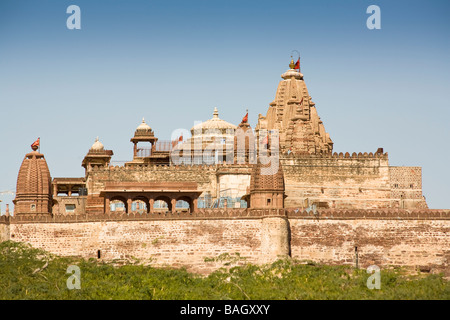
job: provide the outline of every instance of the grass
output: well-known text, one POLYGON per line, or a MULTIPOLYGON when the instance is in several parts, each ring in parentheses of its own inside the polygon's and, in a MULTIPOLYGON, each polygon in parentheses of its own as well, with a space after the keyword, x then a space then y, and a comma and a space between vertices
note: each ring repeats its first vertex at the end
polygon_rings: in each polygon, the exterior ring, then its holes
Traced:
POLYGON ((100 299, 131 299, 135 300, 148 299, 162 300, 233 299, 287 300, 308 299, 450 299, 450 283, 439 274, 409 275, 402 269, 381 269, 381 289, 368 289, 366 284, 369 274, 364 270, 358 270, 348 266, 330 266, 311 263, 306 264, 293 260, 280 260, 274 263, 260 266, 251 264, 233 267, 228 266, 214 272, 207 276, 202 276, 188 272, 184 269, 157 268, 136 263, 127 265, 117 266, 110 263, 102 263, 93 259, 85 260, 78 258, 58 257, 19 242, 8 241, 0 243, 0 299, 6 300, 11 299, 100 299), (67 279, 72 275, 65 273, 70 265, 77 265, 81 272, 81 289, 68 290, 67 279))

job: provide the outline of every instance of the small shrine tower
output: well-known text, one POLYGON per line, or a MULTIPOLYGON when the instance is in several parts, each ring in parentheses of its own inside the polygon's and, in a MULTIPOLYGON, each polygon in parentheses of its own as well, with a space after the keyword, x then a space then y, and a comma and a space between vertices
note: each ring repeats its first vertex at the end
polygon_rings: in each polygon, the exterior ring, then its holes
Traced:
POLYGON ((16 196, 13 201, 14 205, 14 215, 20 215, 28 214, 31 215, 51 215, 52 202, 51 181, 51 177, 50 172, 43 154, 37 151, 38 149, 38 144, 32 144, 32 150, 34 150, 26 155, 20 167, 17 181, 16 196))

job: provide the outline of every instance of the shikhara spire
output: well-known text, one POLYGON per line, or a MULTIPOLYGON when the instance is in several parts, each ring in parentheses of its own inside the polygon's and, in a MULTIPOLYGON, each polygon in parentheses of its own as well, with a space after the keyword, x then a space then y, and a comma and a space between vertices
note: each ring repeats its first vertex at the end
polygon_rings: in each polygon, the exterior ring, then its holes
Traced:
POLYGON ((298 59, 296 64, 291 57, 290 69, 281 75, 282 79, 278 86, 274 101, 270 103, 270 106, 265 117, 260 115, 258 120, 257 131, 278 129, 280 136, 280 152, 287 153, 289 149, 294 154, 316 154, 331 153, 333 148, 333 143, 328 133, 327 133, 308 92, 302 73, 301 73, 294 68, 300 67, 298 59))

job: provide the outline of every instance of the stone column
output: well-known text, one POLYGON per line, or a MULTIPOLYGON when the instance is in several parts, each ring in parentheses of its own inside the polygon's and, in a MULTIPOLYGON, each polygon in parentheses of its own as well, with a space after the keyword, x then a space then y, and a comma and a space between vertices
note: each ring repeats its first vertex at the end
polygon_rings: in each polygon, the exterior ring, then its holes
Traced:
POLYGON ((260 259, 262 263, 270 263, 283 258, 289 257, 290 253, 289 228, 289 222, 287 218, 282 216, 267 216, 262 218, 261 248, 261 259, 260 259))
POLYGON ((110 214, 110 200, 108 196, 106 196, 105 201, 105 208, 104 212, 107 214, 110 214))
POLYGON ((172 213, 175 213, 176 211, 176 199, 171 199, 172 209, 172 213))
POLYGON ((132 200, 133 199, 129 198, 127 200, 127 213, 131 213, 132 209, 132 200))
POLYGON ((152 198, 150 199, 149 200, 149 213, 153 213, 154 211, 154 199, 152 198))
POLYGON ((56 197, 58 193, 57 190, 57 185, 56 182, 53 186, 53 196, 56 197))
POLYGON ((198 201, 198 199, 193 199, 192 204, 192 208, 191 212, 194 213, 197 211, 198 201))

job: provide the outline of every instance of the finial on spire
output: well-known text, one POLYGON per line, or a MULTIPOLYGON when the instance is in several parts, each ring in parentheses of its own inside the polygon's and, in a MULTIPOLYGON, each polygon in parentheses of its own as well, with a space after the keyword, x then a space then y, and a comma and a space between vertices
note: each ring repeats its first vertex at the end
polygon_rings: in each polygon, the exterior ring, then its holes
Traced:
POLYGON ((213 114, 213 118, 218 118, 218 111, 216 107, 215 106, 213 114))
POLYGON ((294 61, 291 55, 291 60, 289 65, 290 69, 294 69, 295 65, 294 61))
POLYGON ((289 65, 290 69, 298 69, 300 73, 300 54, 297 50, 293 50, 292 53, 296 52, 298 56, 297 62, 294 63, 293 57, 291 53, 291 61, 289 65))
POLYGON ((142 123, 145 123, 145 118, 143 117, 142 119, 142 123))

